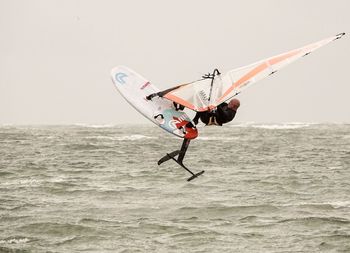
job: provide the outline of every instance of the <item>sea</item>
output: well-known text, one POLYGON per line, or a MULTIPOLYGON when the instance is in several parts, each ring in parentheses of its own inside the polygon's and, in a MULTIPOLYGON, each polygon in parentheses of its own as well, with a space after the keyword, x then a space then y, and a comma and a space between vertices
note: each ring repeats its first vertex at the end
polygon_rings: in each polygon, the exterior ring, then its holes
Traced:
POLYGON ((190 174, 171 160, 158 166, 157 161, 167 153, 180 148, 182 140, 151 124, 139 125, 81 125, 49 126, 22 126, 4 125, 0 127, 0 252, 201 252, 350 252, 350 124, 285 123, 281 124, 236 123, 221 127, 199 127, 199 137, 191 142, 183 163, 194 172, 205 170, 204 174, 189 182, 190 174))

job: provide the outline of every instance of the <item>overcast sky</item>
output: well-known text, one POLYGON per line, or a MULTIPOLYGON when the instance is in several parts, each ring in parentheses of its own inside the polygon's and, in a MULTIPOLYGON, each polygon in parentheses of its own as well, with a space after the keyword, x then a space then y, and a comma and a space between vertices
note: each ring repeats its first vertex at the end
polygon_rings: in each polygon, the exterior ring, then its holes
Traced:
POLYGON ((123 99, 111 82, 110 69, 117 65, 125 65, 135 70, 162 89, 197 79, 203 74, 216 68, 224 72, 322 39, 343 32, 349 33, 340 40, 335 41, 287 67, 275 75, 263 80, 240 94, 241 106, 235 122, 350 122, 350 15, 350 0, 231 0, 199 1, 179 0, 175 1, 159 0, 136 1, 100 0, 0 0, 0 124, 103 124, 146 123, 147 121, 123 99))

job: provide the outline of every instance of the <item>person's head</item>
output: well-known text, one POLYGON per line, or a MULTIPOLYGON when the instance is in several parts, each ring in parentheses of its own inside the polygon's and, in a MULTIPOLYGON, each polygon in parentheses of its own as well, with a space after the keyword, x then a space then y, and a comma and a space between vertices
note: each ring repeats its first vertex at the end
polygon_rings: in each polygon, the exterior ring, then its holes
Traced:
POLYGON ((228 108, 229 108, 235 111, 240 107, 240 102, 239 100, 235 98, 236 99, 232 99, 228 104, 228 108))

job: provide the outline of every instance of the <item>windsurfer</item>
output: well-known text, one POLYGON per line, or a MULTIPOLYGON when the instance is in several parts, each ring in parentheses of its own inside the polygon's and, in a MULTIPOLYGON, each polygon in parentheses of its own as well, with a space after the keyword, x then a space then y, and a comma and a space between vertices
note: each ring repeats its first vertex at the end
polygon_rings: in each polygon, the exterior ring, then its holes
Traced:
POLYGON ((197 126, 199 119, 206 125, 216 125, 220 126, 233 120, 240 105, 240 101, 237 99, 232 99, 228 104, 226 103, 225 102, 217 106, 216 110, 210 111, 198 112, 193 120, 193 121, 197 126))

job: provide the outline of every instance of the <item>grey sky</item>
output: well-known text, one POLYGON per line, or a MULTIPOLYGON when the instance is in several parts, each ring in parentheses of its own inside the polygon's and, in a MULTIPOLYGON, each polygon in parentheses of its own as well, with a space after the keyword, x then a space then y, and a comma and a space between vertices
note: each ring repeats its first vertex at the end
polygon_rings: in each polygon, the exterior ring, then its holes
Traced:
POLYGON ((148 122, 121 97, 110 80, 110 69, 117 65, 125 65, 135 70, 162 89, 193 80, 216 67, 223 72, 342 32, 348 33, 345 37, 322 48, 282 70, 277 74, 258 83, 238 96, 242 105, 236 118, 238 122, 350 122, 350 79, 349 75, 350 57, 350 14, 350 0, 290 0, 194 1, 182 0, 174 1, 156 0, 138 1, 132 0, 124 1, 48 0, 36 1, 0 0, 0 124, 69 124, 76 123, 97 124, 144 123, 148 122))

